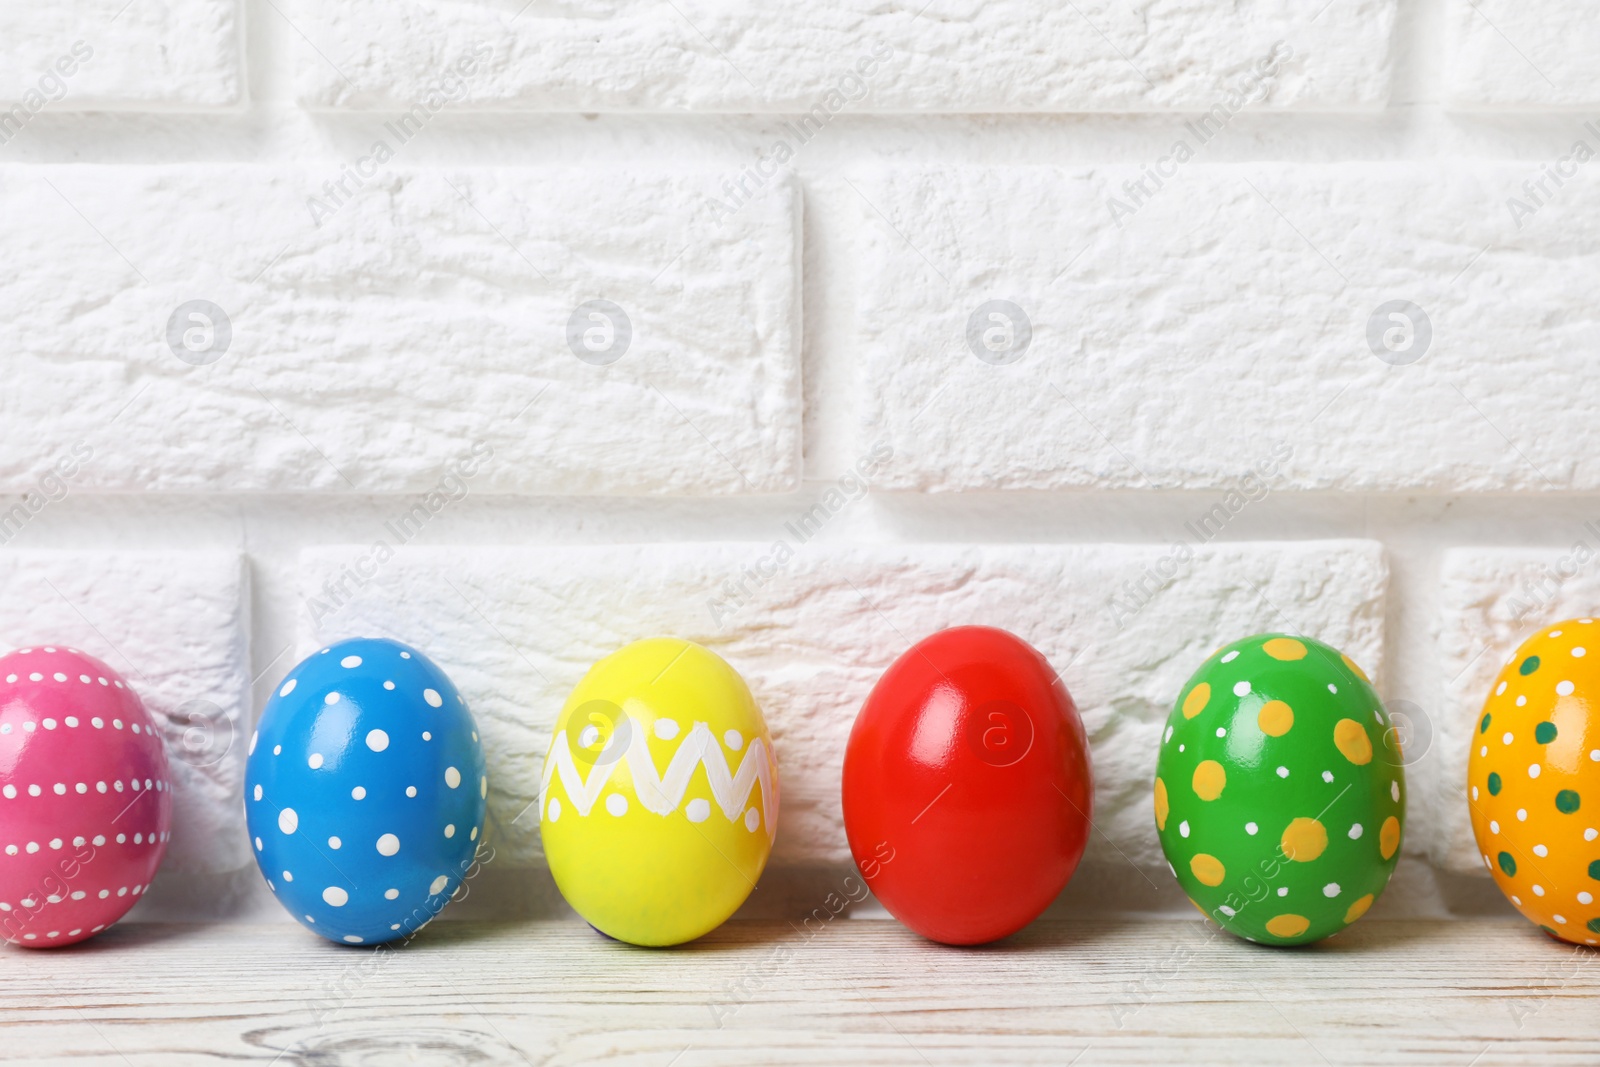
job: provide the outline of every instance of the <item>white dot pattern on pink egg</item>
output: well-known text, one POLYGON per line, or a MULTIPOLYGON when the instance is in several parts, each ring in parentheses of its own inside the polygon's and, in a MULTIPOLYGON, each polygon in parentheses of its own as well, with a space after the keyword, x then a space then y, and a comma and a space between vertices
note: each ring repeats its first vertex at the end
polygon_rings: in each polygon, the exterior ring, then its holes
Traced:
POLYGON ((108 665, 76 649, 37 645, 0 657, 0 769, 0 808, 0 939, 31 948, 59 947, 87 939, 120 919, 149 888, 170 839, 172 802, 169 767, 155 724, 135 693, 108 665))

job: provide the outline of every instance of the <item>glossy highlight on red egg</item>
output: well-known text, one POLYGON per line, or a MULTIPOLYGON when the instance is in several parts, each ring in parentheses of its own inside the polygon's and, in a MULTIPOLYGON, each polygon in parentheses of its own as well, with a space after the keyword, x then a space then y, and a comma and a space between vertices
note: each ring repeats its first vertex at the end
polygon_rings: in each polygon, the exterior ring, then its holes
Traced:
POLYGON ((989 627, 967 626, 940 631, 915 645, 891 665, 871 692, 855 722, 845 754, 842 797, 845 826, 854 860, 875 896, 894 917, 928 939, 955 945, 983 944, 1015 933, 1038 916, 1069 882, 1087 844, 1092 812, 1092 773, 1084 729, 1067 689, 1043 655, 1013 634, 989 627))

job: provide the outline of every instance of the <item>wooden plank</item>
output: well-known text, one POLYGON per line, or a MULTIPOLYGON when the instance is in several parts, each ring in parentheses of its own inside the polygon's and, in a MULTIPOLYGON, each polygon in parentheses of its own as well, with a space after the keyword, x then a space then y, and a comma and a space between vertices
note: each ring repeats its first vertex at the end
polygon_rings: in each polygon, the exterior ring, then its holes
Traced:
POLYGON ((1161 1063, 1456 1064, 1600 1063, 1600 952, 1555 944, 1526 923, 1502 921, 1368 921, 1319 946, 1289 951, 1249 945, 1197 922, 1125 919, 1039 923, 999 946, 962 950, 932 945, 889 921, 838 919, 805 928, 782 923, 733 922, 696 944, 672 950, 642 950, 612 942, 575 923, 436 923, 408 945, 381 952, 335 947, 289 925, 126 925, 75 949, 47 952, 4 951, 0 972, 0 1059, 39 1063, 176 1064, 235 1062, 288 1065, 613 1063, 681 1067, 709 1064, 1161 1063))

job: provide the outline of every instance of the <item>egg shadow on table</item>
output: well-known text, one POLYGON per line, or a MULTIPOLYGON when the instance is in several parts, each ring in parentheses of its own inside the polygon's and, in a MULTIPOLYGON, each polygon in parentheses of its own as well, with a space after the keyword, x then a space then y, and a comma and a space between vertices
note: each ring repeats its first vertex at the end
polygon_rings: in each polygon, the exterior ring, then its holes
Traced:
POLYGON ((1104 915, 1085 918, 1051 918, 1047 912, 1045 917, 1036 920, 1016 933, 992 942, 974 945, 947 945, 924 938, 908 930, 908 934, 928 945, 953 951, 989 954, 1024 955, 1039 952, 1051 953, 1082 948, 1116 935, 1145 921, 1142 917, 1127 915, 1104 915))

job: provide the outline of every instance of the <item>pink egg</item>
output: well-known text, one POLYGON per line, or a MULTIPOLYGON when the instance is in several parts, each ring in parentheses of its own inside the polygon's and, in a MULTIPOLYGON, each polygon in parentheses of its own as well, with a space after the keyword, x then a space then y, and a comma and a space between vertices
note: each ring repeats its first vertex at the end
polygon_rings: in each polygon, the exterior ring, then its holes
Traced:
POLYGON ((149 888, 170 836, 172 802, 169 770, 163 743, 140 699, 116 672, 92 656, 62 646, 24 648, 0 658, 0 938, 31 948, 59 947, 87 939, 120 919, 149 888))

